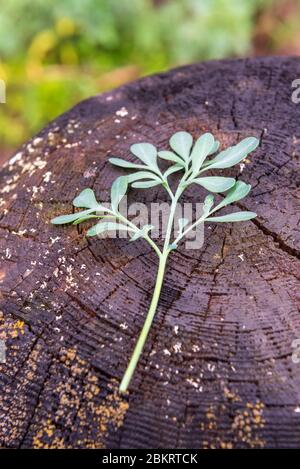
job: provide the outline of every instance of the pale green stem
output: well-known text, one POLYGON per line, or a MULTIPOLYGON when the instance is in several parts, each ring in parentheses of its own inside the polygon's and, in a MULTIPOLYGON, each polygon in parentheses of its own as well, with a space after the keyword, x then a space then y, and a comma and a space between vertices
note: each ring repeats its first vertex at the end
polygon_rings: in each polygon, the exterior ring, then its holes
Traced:
MULTIPOLYGON (((159 257, 159 266, 157 274, 156 282, 149 310, 148 311, 145 322, 135 347, 129 363, 121 382, 119 390, 122 393, 126 392, 131 380, 142 352, 150 330, 156 311, 158 303, 163 282, 167 259, 170 252, 169 246, 177 203, 184 189, 183 187, 178 187, 174 196, 171 191, 171 190, 167 187, 169 193, 172 200, 170 212, 167 226, 163 250, 162 253, 150 237, 146 236, 145 239, 154 249, 157 253, 159 257)), ((183 178, 183 180, 186 176, 186 173, 183 178)))
POLYGON ((177 202, 178 200, 177 193, 177 191, 175 195, 172 199, 172 200, 168 222, 165 236, 165 240, 163 250, 163 254, 168 251, 168 248, 170 243, 170 239, 172 231, 177 202))
POLYGON ((208 215, 200 217, 198 220, 191 225, 184 231, 175 239, 174 244, 176 244, 177 245, 181 240, 182 239, 193 229, 199 224, 204 221, 206 217, 208 217, 209 213, 208 215))
MULTIPOLYGON (((154 243, 154 244, 159 253, 159 266, 157 274, 156 282, 149 310, 147 314, 146 319, 139 337, 129 363, 120 385, 119 390, 122 393, 126 392, 142 352, 150 330, 156 311, 158 303, 163 282, 167 259, 170 252, 169 247, 177 201, 181 194, 181 190, 177 190, 175 196, 172 195, 172 201, 167 228, 163 251, 162 254, 154 243)), ((145 238, 150 244, 154 242, 149 237, 145 238)))
POLYGON ((223 206, 220 207, 220 203, 219 205, 215 207, 215 208, 205 215, 203 215, 191 225, 184 231, 175 239, 174 244, 178 244, 188 233, 202 222, 204 222, 206 218, 207 218, 211 215, 217 211, 221 208, 223 208, 223 206))
MULTIPOLYGON (((118 212, 115 216, 129 226, 136 232, 140 231, 138 227, 131 222, 125 217, 119 213, 118 212)), ((161 256, 161 252, 155 242, 147 235, 143 236, 143 238, 147 241, 157 254, 160 259, 161 256)))
POLYGON ((162 255, 162 254, 160 250, 154 241, 147 235, 145 235, 144 238, 154 250, 158 256, 160 259, 162 255))
POLYGON ((130 360, 129 364, 123 377, 120 385, 119 390, 122 393, 126 392, 130 383, 132 377, 142 352, 152 324, 155 314, 160 294, 163 281, 167 258, 169 254, 165 253, 160 258, 158 271, 157 275, 155 288, 150 306, 144 325, 139 337, 130 360))

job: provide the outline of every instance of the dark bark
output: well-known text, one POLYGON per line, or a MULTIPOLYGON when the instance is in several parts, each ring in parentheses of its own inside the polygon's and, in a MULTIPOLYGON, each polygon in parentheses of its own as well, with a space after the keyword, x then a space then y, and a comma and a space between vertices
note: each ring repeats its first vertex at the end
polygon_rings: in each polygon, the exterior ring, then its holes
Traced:
MULTIPOLYGON (((300 442, 300 365, 292 362, 292 341, 300 337, 299 294, 299 221, 298 198, 300 137, 299 133, 300 107, 291 101, 291 82, 300 76, 300 60, 291 58, 265 58, 202 63, 149 77, 81 103, 49 125, 38 137, 22 147, 18 156, 1 170, 0 190, 2 215, 0 220, 1 288, 0 338, 7 341, 7 363, 0 365, 0 438, 3 447, 74 447, 144 448, 298 447, 300 442), (142 240, 131 244, 124 240, 86 240, 84 227, 53 227, 48 221, 55 215, 70 212, 72 199, 84 187, 93 187, 100 201, 108 200, 112 180, 122 172, 107 163, 110 154, 128 158, 130 145, 140 140, 152 142, 163 148, 172 133, 184 129, 196 136, 208 129, 227 146, 250 134, 261 138, 261 146, 248 160, 241 175, 238 168, 227 172, 253 184, 253 191, 239 206, 258 212, 258 218, 250 222, 217 226, 206 230, 205 245, 200 251, 186 251, 183 246, 171 255, 155 321, 128 395, 120 399, 117 388, 144 320, 154 284, 157 265, 156 256, 142 240), (123 106, 129 113, 122 117, 115 114, 123 106)), ((168 200, 161 189, 138 192, 142 201, 168 200)), ((187 191, 186 200, 199 200, 199 187, 187 191)))

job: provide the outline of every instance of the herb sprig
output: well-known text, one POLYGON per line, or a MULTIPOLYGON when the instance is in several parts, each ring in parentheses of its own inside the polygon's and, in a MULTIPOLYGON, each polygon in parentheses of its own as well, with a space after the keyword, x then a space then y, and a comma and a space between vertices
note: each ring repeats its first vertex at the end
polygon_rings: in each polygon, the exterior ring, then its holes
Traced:
POLYGON ((120 158, 109 158, 110 163, 116 166, 135 171, 127 175, 118 177, 113 183, 111 189, 111 202, 109 207, 97 202, 94 192, 88 188, 83 190, 73 201, 74 207, 85 209, 79 212, 59 216, 53 219, 52 223, 57 225, 69 223, 78 224, 93 219, 101 219, 98 223, 90 228, 87 232, 87 236, 96 236, 109 231, 122 230, 129 232, 131 242, 142 238, 153 248, 159 259, 159 263, 156 282, 151 303, 143 327, 120 385, 120 392, 126 392, 141 354, 154 318, 163 282, 167 260, 169 255, 187 235, 201 223, 208 222, 216 223, 245 221, 256 217, 256 213, 249 211, 241 211, 219 216, 211 216, 223 208, 246 197, 252 186, 231 177, 215 176, 206 176, 205 172, 209 170, 230 168, 239 163, 251 152, 257 148, 259 141, 256 137, 249 137, 215 155, 219 149, 220 144, 210 132, 202 135, 193 143, 193 136, 184 130, 173 134, 169 141, 171 150, 157 151, 156 147, 149 143, 138 143, 131 146, 131 152, 139 159, 138 163, 129 162, 120 158), (120 213, 119 206, 129 187, 144 189, 162 185, 171 199, 171 203, 164 244, 161 250, 149 234, 154 227, 150 225, 145 225, 140 228, 120 213), (171 241, 173 223, 177 204, 184 191, 192 184, 200 185, 211 193, 205 197, 202 215, 193 222, 185 218, 178 219, 179 231, 177 237, 171 241), (174 192, 169 185, 169 176, 179 171, 183 173, 174 192), (159 159, 166 160, 172 163, 163 173, 158 164, 159 159), (214 206, 214 193, 226 194, 221 202, 214 206))

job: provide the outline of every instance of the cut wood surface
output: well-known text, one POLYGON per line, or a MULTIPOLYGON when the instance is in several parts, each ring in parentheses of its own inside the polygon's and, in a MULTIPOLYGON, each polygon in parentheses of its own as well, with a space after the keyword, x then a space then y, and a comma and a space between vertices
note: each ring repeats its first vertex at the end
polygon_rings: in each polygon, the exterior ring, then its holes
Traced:
MULTIPOLYGON (((3 448, 225 448, 300 447, 300 363, 294 363, 292 342, 300 337, 299 290, 299 203, 300 105, 292 102, 292 81, 300 76, 300 60, 296 58, 258 58, 254 59, 217 61, 193 65, 148 77, 80 103, 55 121, 19 150, 0 171, 0 255, 0 338, 6 344, 6 363, 0 364, 0 440, 3 448), (258 218, 247 222, 206 227, 204 247, 198 250, 186 250, 184 244, 170 256, 164 284, 155 320, 128 395, 119 397, 117 390, 145 317, 155 282, 157 257, 144 241, 129 242, 125 239, 86 239, 85 234, 88 225, 56 227, 50 224, 51 217, 72 211, 71 201, 84 187, 94 188, 99 201, 108 201, 111 182, 126 171, 111 166, 107 159, 112 155, 134 160, 128 148, 137 141, 149 141, 165 149, 171 134, 184 129, 196 136, 205 131, 211 131, 224 147, 251 135, 261 138, 261 145, 242 165, 223 172, 253 184, 253 191, 238 206, 258 213, 258 218)), ((146 203, 167 201, 167 195, 160 187, 144 191, 131 191, 129 201, 134 198, 146 203)), ((202 201, 206 191, 192 185, 185 195, 184 201, 202 201)))

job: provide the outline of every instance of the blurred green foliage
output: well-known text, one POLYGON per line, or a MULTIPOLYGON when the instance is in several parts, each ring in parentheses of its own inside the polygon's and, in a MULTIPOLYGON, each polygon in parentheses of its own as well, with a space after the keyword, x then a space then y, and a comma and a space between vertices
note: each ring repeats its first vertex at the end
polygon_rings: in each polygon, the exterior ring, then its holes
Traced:
POLYGON ((15 146, 39 129, 48 121, 82 99, 142 75, 167 69, 172 66, 200 60, 244 55, 251 53, 251 43, 256 14, 275 0, 93 0, 0 0, 0 76, 7 84, 7 104, 0 107, 0 140, 2 145, 15 146))

